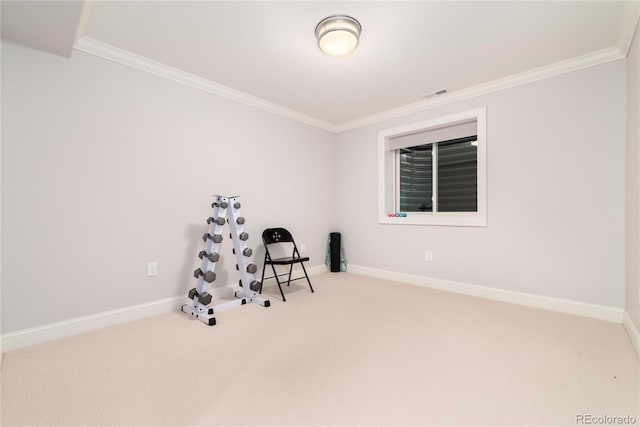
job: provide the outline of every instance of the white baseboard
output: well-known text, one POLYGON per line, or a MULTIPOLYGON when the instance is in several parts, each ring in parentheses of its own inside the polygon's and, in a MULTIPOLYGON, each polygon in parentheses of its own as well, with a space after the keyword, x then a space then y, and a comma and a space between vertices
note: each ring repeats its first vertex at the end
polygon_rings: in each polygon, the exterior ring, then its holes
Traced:
POLYGON ((378 269, 353 265, 348 265, 348 271, 352 273, 417 285, 439 290, 499 301, 531 307, 576 315, 618 323, 622 323, 624 310, 620 308, 593 304, 532 294, 518 292, 458 282, 378 269))
MULTIPOLYGON (((640 338, 637 329, 627 314, 620 308, 599 305, 481 286, 441 279, 432 278, 353 265, 349 265, 348 270, 351 273, 412 284, 445 291, 560 312, 619 323, 623 323, 640 358, 640 338)), ((186 300, 186 296, 179 296, 164 299, 44 325, 9 333, 2 335, 1 349, 5 352, 117 324, 178 310, 186 300)), ((230 294, 235 287, 235 284, 215 289, 214 298, 230 294)), ((328 271, 324 265, 307 268, 308 275, 316 275, 328 271)))
MULTIPOLYGON (((3 353, 57 339, 82 333, 122 323, 165 313, 180 309, 181 305, 188 301, 186 294, 122 308, 48 324, 4 334, 1 338, 1 346, 3 353)), ((212 295, 214 299, 230 295, 237 287, 236 283, 213 289, 212 295)), ((328 271, 324 265, 307 268, 308 275, 315 275, 328 271)))
POLYGON ((150 302, 94 314, 26 329, 2 335, 2 347, 5 352, 45 342, 98 329, 109 326, 159 314, 179 309, 185 298, 183 295, 150 302))
POLYGON ((624 327, 629 337, 636 352, 638 359, 640 359, 640 333, 628 313, 625 310, 623 320, 624 327))

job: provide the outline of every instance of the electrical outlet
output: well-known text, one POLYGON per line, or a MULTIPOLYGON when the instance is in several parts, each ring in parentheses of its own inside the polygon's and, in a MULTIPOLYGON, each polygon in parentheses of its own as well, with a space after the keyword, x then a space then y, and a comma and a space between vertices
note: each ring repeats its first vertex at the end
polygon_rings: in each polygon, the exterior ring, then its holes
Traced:
POLYGON ((157 276, 158 272, 158 266, 156 261, 152 261, 154 262, 148 262, 147 267, 147 276, 149 277, 153 276, 157 276))
POLYGON ((300 250, 300 252, 306 252, 306 245, 305 243, 301 243, 299 248, 300 250))
POLYGON ((433 255, 432 251, 428 250, 425 253, 425 261, 433 261, 433 255))

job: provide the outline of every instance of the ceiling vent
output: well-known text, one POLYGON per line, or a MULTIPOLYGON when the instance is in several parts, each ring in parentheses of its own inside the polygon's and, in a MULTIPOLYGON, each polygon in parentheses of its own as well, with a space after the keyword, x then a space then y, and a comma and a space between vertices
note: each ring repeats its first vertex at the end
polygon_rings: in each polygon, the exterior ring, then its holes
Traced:
POLYGON ((442 95, 448 93, 448 90, 445 88, 437 90, 428 93, 422 96, 425 98, 428 98, 437 96, 442 95))

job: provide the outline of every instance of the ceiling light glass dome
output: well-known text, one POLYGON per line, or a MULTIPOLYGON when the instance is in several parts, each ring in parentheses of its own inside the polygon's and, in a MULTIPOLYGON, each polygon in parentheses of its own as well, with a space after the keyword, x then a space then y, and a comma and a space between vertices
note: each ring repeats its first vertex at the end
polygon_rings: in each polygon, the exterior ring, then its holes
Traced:
POLYGON ((324 52, 330 55, 343 55, 353 51, 358 44, 361 31, 361 25, 357 20, 349 16, 343 15, 333 15, 322 20, 316 27, 315 32, 319 48, 324 52))

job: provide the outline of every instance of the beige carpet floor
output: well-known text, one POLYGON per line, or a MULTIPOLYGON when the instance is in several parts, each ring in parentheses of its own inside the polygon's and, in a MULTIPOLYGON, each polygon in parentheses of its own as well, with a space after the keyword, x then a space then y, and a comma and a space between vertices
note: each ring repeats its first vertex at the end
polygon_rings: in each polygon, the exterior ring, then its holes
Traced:
POLYGON ((299 281, 288 288, 286 304, 277 299, 277 288, 265 288, 273 307, 247 305, 220 313, 213 328, 175 312, 7 353, 2 366, 2 425, 284 425, 513 425, 532 424, 575 425, 577 414, 639 417, 639 363, 622 325, 458 295, 346 273, 328 273, 313 277, 315 295, 299 281))

